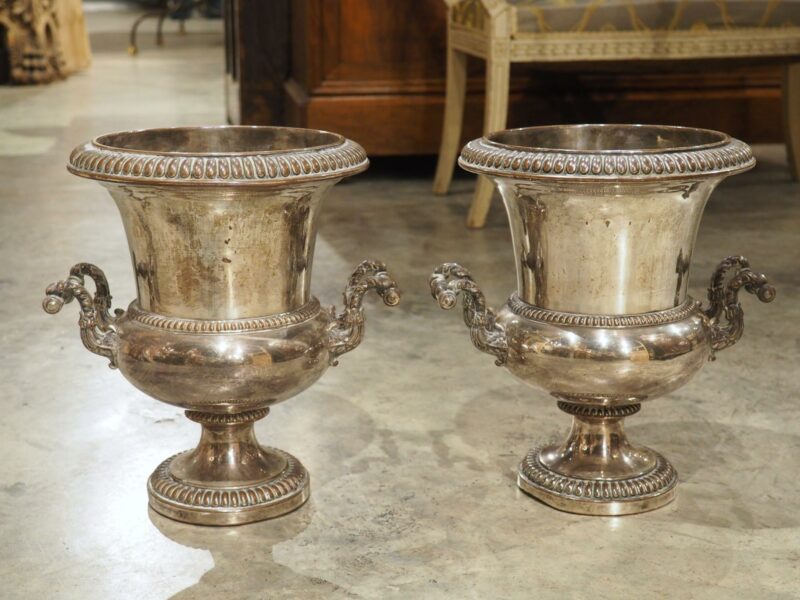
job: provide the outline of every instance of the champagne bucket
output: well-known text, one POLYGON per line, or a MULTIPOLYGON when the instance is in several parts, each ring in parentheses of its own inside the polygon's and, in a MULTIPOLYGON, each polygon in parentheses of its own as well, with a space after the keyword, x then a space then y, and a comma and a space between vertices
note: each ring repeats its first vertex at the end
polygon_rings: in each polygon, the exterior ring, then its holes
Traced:
POLYGON ((315 382, 338 357, 359 345, 364 330, 363 296, 372 289, 390 306, 399 303, 398 289, 382 263, 369 260, 359 264, 346 286, 342 311, 323 309, 309 287, 321 200, 337 181, 367 169, 368 160, 361 146, 333 133, 301 129, 261 127, 213 127, 142 130, 104 135, 73 150, 68 169, 78 176, 96 180, 109 190, 122 217, 136 277, 137 297, 126 310, 111 311, 110 289, 100 268, 84 263, 73 266, 68 277, 47 287, 44 309, 53 314, 75 299, 80 307, 80 336, 87 349, 104 357, 137 388, 156 399, 186 409, 186 416, 203 427, 198 447, 165 460, 148 479, 149 504, 162 515, 190 523, 220 525, 244 523, 279 516, 303 504, 309 495, 309 475, 298 459, 281 450, 261 446, 254 437, 253 422, 266 416, 271 406, 301 392, 315 382), (86 278, 94 281, 94 294, 86 288, 86 278))
POLYGON ((581 514, 612 515, 636 513, 659 508, 674 498, 678 473, 659 452, 628 442, 622 421, 640 410, 642 403, 663 396, 685 384, 714 354, 739 341, 743 331, 743 315, 738 293, 745 290, 770 303, 776 292, 763 275, 751 270, 744 256, 724 259, 712 276, 706 306, 687 295, 689 269, 700 220, 709 195, 724 178, 755 166, 749 146, 720 132, 690 128, 632 125, 580 125, 529 128, 497 132, 467 144, 458 161, 464 169, 491 177, 502 195, 510 224, 518 287, 498 313, 487 307, 483 294, 466 269, 454 263, 441 264, 430 278, 431 292, 442 308, 453 308, 460 294, 473 343, 524 382, 551 393, 561 410, 572 416, 572 429, 564 444, 537 446, 520 462, 517 484, 526 492, 556 508, 581 514))

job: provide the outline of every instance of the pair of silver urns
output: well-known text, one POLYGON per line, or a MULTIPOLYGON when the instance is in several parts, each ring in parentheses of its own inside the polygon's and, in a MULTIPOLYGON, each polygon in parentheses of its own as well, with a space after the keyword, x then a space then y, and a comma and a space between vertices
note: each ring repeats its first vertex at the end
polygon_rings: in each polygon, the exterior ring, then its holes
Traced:
MULTIPOLYGON (((43 308, 53 314, 75 298, 80 305, 80 334, 86 348, 107 358, 137 388, 159 400, 185 408, 187 417, 203 426, 198 448, 166 459, 148 479, 150 506, 163 515, 191 523, 223 525, 251 522, 281 515, 303 504, 309 495, 309 475, 298 460, 285 452, 257 444, 252 425, 274 405, 304 390, 361 341, 364 325, 362 298, 374 289, 390 307, 401 300, 396 284, 381 261, 363 261, 346 285, 342 312, 324 309, 309 290, 320 200, 338 180, 367 169, 368 160, 361 146, 331 132, 258 126, 143 130, 105 135, 74 149, 68 165, 71 173, 100 181, 110 192, 122 214, 139 292, 126 311, 112 311, 109 287, 101 270, 84 262, 73 267, 68 278, 48 286, 43 308), (84 287, 86 276, 94 280, 94 295, 84 287)), ((643 512, 664 505, 674 497, 678 474, 664 457, 649 448, 630 445, 623 430, 623 419, 639 411, 641 403, 671 391, 686 383, 715 352, 735 343, 742 334, 741 287, 768 303, 776 292, 741 256, 724 259, 712 277, 707 307, 687 296, 688 274, 697 231, 707 198, 721 179, 755 165, 750 148, 736 139, 708 130, 652 126, 587 125, 532 128, 499 132, 467 144, 458 161, 465 169, 491 177, 502 195, 510 221, 518 287, 498 313, 492 311, 467 270, 454 263, 443 264, 430 276, 430 290, 442 308, 453 308, 460 293, 472 342, 525 382, 547 390, 574 422, 564 444, 533 448, 519 466, 518 483, 523 490, 556 508, 583 514, 616 515, 643 512)))

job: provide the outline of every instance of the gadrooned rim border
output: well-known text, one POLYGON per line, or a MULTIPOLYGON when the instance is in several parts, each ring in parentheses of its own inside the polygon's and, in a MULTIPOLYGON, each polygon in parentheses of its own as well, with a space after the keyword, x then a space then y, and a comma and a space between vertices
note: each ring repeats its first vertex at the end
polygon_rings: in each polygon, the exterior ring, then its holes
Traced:
POLYGON ((370 165, 366 153, 357 142, 338 136, 342 143, 281 151, 226 153, 192 153, 141 151, 111 147, 98 142, 100 138, 126 132, 115 132, 102 135, 75 148, 70 155, 67 168, 72 174, 96 180, 123 183, 197 185, 205 186, 238 184, 275 185, 300 181, 319 180, 346 177, 363 171, 370 165))
POLYGON ((179 332, 200 334, 207 333, 232 333, 282 328, 303 323, 317 316, 321 310, 321 305, 316 297, 312 297, 307 303, 293 311, 260 317, 224 320, 200 320, 171 317, 146 311, 140 308, 137 301, 131 302, 125 316, 132 321, 152 327, 179 332))
POLYGON ((574 313, 540 308, 527 303, 515 292, 509 298, 507 306, 515 314, 528 319, 552 324, 585 327, 602 328, 629 328, 662 325, 681 321, 700 311, 701 302, 688 297, 685 302, 676 307, 660 311, 625 315, 605 315, 574 313))
POLYGON ((562 475, 551 470, 538 459, 544 447, 538 446, 531 449, 518 466, 518 475, 525 479, 526 483, 543 491, 568 500, 600 503, 637 501, 659 496, 674 488, 678 480, 677 472, 670 462, 659 453, 651 450, 656 460, 654 468, 649 472, 642 475, 623 479, 593 480, 562 475))
POLYGON ((277 448, 265 447, 265 449, 276 453, 286 460, 286 466, 280 473, 270 480, 248 486, 233 488, 210 488, 183 482, 175 478, 169 471, 169 466, 174 459, 184 453, 178 453, 163 461, 148 479, 148 492, 158 500, 168 505, 189 510, 207 510, 229 512, 235 512, 278 503, 303 492, 308 483, 309 477, 308 472, 298 459, 286 452, 277 448))
MULTIPOLYGON (((494 142, 485 137, 470 141, 462 150, 457 163, 466 170, 484 175, 517 179, 552 179, 576 181, 602 181, 617 180, 643 182, 692 177, 705 177, 735 173, 752 168, 756 164, 751 148, 742 141, 712 130, 702 130, 721 136, 720 144, 709 144, 657 151, 651 149, 639 151, 623 150, 582 151, 570 149, 527 148, 494 142)), ((638 124, 628 127, 646 127, 638 124)))

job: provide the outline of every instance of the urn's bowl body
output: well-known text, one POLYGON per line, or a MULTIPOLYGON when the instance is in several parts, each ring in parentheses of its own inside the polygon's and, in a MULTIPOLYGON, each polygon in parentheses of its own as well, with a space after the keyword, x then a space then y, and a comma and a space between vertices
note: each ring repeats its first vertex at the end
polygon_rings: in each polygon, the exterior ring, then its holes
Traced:
POLYGON ((703 210, 713 190, 725 176, 753 167, 754 161, 748 146, 719 132, 676 127, 621 125, 578 125, 501 131, 466 145, 459 162, 467 169, 494 177, 509 217, 518 288, 496 320, 506 333, 508 370, 525 382, 576 402, 606 405, 636 403, 668 393, 683 385, 701 368, 711 353, 708 320, 696 302, 687 296, 692 256, 703 210))
POLYGON ((575 316, 535 309, 513 295, 497 316, 497 321, 505 331, 508 348, 506 367, 516 377, 557 397, 574 403, 599 406, 614 406, 638 403, 670 392, 682 386, 698 372, 707 361, 711 352, 707 320, 696 303, 690 300, 682 306, 663 315, 640 315, 625 317, 575 316), (576 324, 567 324, 558 321, 575 319, 576 324), (614 320, 624 326, 613 327, 614 320))
POLYGON ((313 298, 306 306, 295 312, 235 321, 197 321, 169 318, 144 312, 133 303, 122 317, 116 321, 117 337, 115 361, 122 374, 137 388, 158 400, 192 410, 214 412, 232 412, 267 407, 296 395, 318 380, 328 367, 330 354, 326 340, 326 331, 331 319, 330 313, 320 309, 319 302, 313 298))
POLYGON ((127 312, 114 320, 114 360, 125 377, 141 390, 159 400, 195 411, 232 412, 266 407, 299 393, 319 378, 330 363, 327 327, 332 317, 311 294, 310 285, 319 210, 326 192, 341 178, 366 169, 367 160, 360 146, 333 133, 289 128, 225 127, 149 130, 104 135, 74 150, 69 168, 78 175, 100 180, 115 200, 126 232, 137 285, 137 297, 127 312))

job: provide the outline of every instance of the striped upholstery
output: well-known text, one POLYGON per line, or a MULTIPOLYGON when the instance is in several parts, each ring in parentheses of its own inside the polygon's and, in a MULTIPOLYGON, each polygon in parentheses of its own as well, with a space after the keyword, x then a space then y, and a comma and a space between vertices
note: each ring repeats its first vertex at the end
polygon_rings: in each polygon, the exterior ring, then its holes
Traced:
POLYGON ((682 30, 707 30, 752 27, 762 28, 800 26, 800 0, 645 0, 635 1, 613 0, 505 0, 515 8, 514 31, 521 33, 613 31, 682 30))

